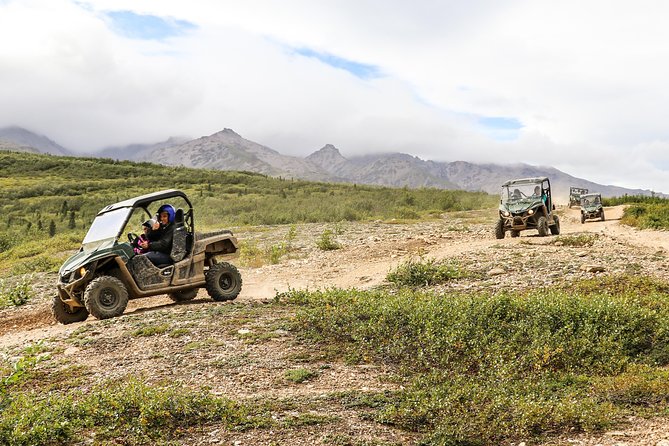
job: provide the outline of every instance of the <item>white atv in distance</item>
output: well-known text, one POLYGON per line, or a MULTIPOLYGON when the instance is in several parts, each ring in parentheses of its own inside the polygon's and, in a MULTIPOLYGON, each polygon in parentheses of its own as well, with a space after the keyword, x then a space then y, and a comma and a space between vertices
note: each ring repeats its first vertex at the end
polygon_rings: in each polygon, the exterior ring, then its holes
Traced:
POLYGON ((214 301, 234 300, 241 291, 242 279, 236 267, 226 261, 238 255, 238 243, 231 231, 226 230, 205 234, 197 234, 194 230, 194 218, 192 205, 185 193, 178 190, 165 190, 122 201, 105 207, 97 215, 83 241, 80 250, 63 264, 59 270, 58 293, 52 302, 52 312, 56 320, 64 324, 83 321, 91 314, 99 319, 115 317, 123 313, 130 299, 166 294, 174 301, 185 301, 194 299, 200 288, 205 288, 214 301), (153 265, 146 256, 135 254, 132 243, 137 236, 131 232, 126 232, 126 227, 141 229, 141 223, 155 214, 152 209, 168 202, 175 207, 173 246, 170 254, 171 262, 163 265, 153 265))

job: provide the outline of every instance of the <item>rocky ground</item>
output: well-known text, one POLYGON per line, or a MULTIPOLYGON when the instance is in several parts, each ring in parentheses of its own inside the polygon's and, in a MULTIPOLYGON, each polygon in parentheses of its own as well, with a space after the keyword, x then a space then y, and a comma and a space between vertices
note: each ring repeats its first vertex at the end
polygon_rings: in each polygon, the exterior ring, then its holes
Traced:
MULTIPOLYGON (((33 277, 35 297, 25 306, 0 310, 0 353, 6 357, 16 356, 27 345, 41 341, 52 352, 51 367, 75 371, 82 388, 117 377, 138 376, 153 382, 179 382, 191 386, 208 385, 212 392, 235 400, 271 402, 284 422, 282 429, 229 432, 214 426, 189 434, 182 444, 232 444, 239 445, 292 444, 413 444, 419 436, 370 421, 363 407, 349 402, 362 395, 396 389, 393 371, 379 366, 353 365, 328 359, 286 330, 287 310, 272 303, 275 293, 291 289, 339 287, 372 288, 384 284, 387 273, 408 260, 420 258, 449 259, 470 273, 468 277, 443 286, 442 290, 491 290, 556 286, 578 278, 623 272, 669 279, 669 233, 635 230, 618 224, 622 208, 606 209, 607 221, 580 223, 578 210, 560 209, 562 232, 559 237, 538 237, 535 231, 522 232, 520 238, 495 239, 493 233, 494 211, 452 213, 439 220, 410 224, 390 222, 297 225, 292 234, 289 226, 242 229, 235 232, 241 240, 262 250, 290 242, 291 249, 277 263, 240 267, 244 280, 243 293, 232 303, 213 303, 202 290, 195 301, 174 305, 165 295, 132 301, 123 317, 102 321, 91 318, 84 322, 65 326, 53 323, 48 307, 53 294, 54 275, 37 275, 33 277), (326 230, 332 231, 334 240, 342 245, 340 250, 324 251, 315 246, 326 230), (300 384, 289 379, 287 371, 304 368, 314 375, 300 384), (316 424, 306 422, 311 416, 328 421, 316 424)), ((632 419, 615 430, 592 436, 576 435, 547 444, 642 446, 646 445, 669 446, 669 419, 632 419)))

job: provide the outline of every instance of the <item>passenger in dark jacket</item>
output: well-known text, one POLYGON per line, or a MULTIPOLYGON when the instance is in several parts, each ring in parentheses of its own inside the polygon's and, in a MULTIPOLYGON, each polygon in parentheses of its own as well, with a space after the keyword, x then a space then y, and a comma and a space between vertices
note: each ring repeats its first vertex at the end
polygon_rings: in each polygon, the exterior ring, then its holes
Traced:
POLYGON ((158 211, 158 220, 154 225, 150 234, 149 240, 139 245, 149 251, 145 254, 154 265, 168 264, 173 262, 170 256, 172 248, 172 243, 174 228, 175 208, 168 204, 160 207, 158 211))

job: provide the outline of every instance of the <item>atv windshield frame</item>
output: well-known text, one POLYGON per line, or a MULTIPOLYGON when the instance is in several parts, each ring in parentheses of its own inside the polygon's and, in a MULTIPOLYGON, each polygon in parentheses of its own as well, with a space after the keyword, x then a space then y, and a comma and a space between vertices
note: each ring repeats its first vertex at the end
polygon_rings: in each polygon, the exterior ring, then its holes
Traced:
POLYGON ((133 207, 119 208, 103 213, 97 215, 82 242, 82 250, 89 251, 100 245, 116 242, 120 236, 121 232, 125 227, 133 211, 133 207))
POLYGON ((581 207, 597 208, 602 206, 601 194, 597 193, 592 193, 590 194, 585 194, 580 197, 580 203, 581 207))
POLYGON ((541 183, 529 183, 527 184, 520 184, 506 185, 502 186, 501 199, 501 204, 519 203, 523 202, 529 204, 537 201, 541 201, 542 199, 541 183), (535 189, 538 185, 540 189, 538 195, 535 194, 535 189))

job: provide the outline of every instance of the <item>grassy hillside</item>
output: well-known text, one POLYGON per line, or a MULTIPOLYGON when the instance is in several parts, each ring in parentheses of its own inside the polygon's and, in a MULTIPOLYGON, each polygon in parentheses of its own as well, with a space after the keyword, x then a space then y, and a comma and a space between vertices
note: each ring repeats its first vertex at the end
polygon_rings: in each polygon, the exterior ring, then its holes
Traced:
POLYGON ((0 207, 2 218, 0 222, 0 274, 6 275, 10 265, 13 273, 52 270, 63 260, 57 254, 77 247, 98 211, 108 204, 146 193, 171 188, 183 189, 193 201, 196 214, 196 230, 201 231, 235 226, 315 222, 332 222, 377 219, 417 219, 434 217, 445 211, 480 209, 494 206, 496 198, 484 193, 430 189, 403 189, 345 184, 331 184, 270 177, 256 173, 193 169, 97 158, 76 158, 13 152, 0 152, 0 207))

